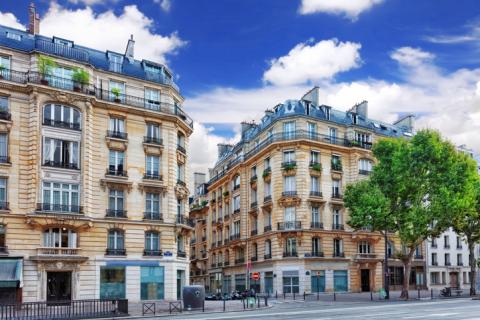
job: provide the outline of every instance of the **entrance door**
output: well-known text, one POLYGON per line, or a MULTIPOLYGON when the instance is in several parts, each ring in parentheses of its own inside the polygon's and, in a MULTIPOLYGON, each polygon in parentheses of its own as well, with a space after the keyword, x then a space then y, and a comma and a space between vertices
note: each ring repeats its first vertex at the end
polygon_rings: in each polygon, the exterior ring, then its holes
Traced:
POLYGON ((368 269, 361 269, 361 288, 363 292, 369 292, 370 290, 370 270, 368 269))
POLYGON ((177 270, 177 300, 181 300, 182 298, 183 292, 183 288, 185 284, 185 274, 183 270, 177 270))
POLYGON ((50 302, 68 301, 71 300, 71 283, 72 281, 71 272, 47 272, 47 301, 50 302))
POLYGON ((459 287, 458 278, 458 273, 456 272, 451 272, 450 275, 450 287, 454 287, 455 288, 459 287))
POLYGON ((266 272, 265 275, 265 293, 272 294, 273 292, 273 272, 266 272))
POLYGON ((325 271, 321 270, 323 271, 312 271, 311 280, 311 293, 325 292, 325 271))

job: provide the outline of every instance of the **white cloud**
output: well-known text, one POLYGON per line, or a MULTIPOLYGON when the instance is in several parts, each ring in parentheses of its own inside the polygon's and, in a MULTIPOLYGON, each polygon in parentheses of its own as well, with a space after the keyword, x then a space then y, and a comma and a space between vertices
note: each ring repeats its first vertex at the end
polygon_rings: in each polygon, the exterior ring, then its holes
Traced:
POLYGON ((441 34, 430 36, 424 37, 427 41, 438 44, 455 44, 471 42, 478 42, 480 39, 480 24, 477 20, 473 23, 466 24, 466 32, 463 34, 455 34, 457 35, 449 34, 441 34))
POLYGON ((21 24, 17 18, 13 14, 8 12, 4 13, 0 12, 0 24, 3 25, 17 29, 25 30, 25 26, 21 24))
POLYGON ((104 4, 110 2, 116 3, 119 0, 67 0, 71 3, 76 4, 83 4, 89 6, 95 5, 98 4, 104 4))
POLYGON ((110 10, 97 14, 90 7, 74 10, 63 7, 53 1, 42 19, 40 27, 41 34, 49 36, 58 36, 73 40, 79 44, 102 50, 110 50, 123 53, 130 35, 133 34, 135 39, 135 57, 141 59, 147 59, 162 63, 166 62, 166 55, 176 53, 176 51, 187 43, 180 38, 176 32, 166 36, 154 33, 152 29, 154 21, 146 16, 134 5, 125 6, 122 13, 118 15, 110 10))
POLYGON ((342 15, 355 21, 361 13, 368 10, 374 6, 383 2, 383 0, 302 0, 301 7, 300 5, 299 12, 302 14, 312 14, 322 12, 330 14, 342 15))
POLYGON ((390 56, 394 60, 404 65, 411 66, 418 66, 433 59, 435 56, 431 53, 422 50, 418 48, 406 47, 402 47, 395 50, 390 56))
POLYGON ((359 51, 361 47, 360 43, 346 42, 340 42, 334 38, 329 40, 323 40, 313 44, 305 43, 301 43, 297 45, 285 56, 275 59, 270 62, 270 68, 263 74, 263 81, 279 86, 286 86, 318 81, 331 78, 338 73, 347 71, 360 66, 361 62, 359 51))
POLYGON ((155 3, 159 4, 162 10, 166 12, 169 12, 171 8, 171 0, 154 0, 154 4, 155 3))

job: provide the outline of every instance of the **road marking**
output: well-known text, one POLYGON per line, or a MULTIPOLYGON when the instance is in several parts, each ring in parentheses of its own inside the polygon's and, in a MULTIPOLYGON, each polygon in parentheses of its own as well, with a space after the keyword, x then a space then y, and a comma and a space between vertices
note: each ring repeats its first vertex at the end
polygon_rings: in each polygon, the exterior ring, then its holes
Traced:
POLYGON ((446 317, 451 316, 458 315, 461 313, 435 313, 437 314, 421 315, 411 316, 403 317, 403 319, 416 319, 420 318, 441 317, 446 317))

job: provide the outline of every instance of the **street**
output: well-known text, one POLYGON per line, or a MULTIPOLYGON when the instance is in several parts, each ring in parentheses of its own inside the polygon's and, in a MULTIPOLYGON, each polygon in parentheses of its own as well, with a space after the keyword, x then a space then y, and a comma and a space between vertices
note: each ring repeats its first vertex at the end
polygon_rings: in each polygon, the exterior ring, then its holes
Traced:
POLYGON ((365 303, 348 303, 346 304, 334 303, 327 304, 314 302, 291 302, 279 304, 274 304, 272 308, 257 311, 235 312, 208 314, 182 315, 167 317, 167 319, 186 319, 209 320, 211 319, 220 320, 226 319, 231 320, 254 319, 276 320, 283 319, 320 319, 324 320, 331 319, 387 319, 391 320, 398 319, 434 319, 463 320, 480 319, 480 302, 462 298, 449 300, 427 301, 394 302, 390 303, 379 302, 365 303))

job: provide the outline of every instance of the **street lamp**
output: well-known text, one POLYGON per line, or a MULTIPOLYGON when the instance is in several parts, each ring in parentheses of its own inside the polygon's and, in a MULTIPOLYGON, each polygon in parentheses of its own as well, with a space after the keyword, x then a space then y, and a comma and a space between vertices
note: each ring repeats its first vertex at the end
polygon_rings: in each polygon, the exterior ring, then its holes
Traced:
POLYGON ((388 300, 389 298, 389 277, 388 258, 388 232, 387 217, 385 217, 385 231, 384 236, 385 244, 385 252, 384 271, 384 281, 385 295, 385 299, 388 300))

